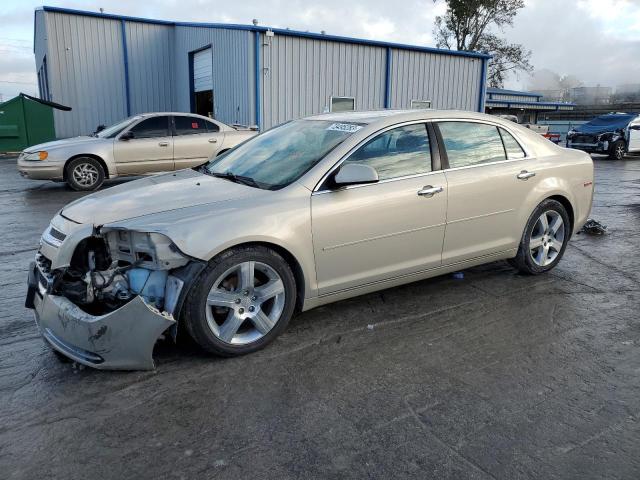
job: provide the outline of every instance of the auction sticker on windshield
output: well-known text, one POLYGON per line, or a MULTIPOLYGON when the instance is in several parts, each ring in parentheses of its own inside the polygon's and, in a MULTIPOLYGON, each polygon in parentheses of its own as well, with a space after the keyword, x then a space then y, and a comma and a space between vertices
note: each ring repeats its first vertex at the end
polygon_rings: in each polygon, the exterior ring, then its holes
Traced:
POLYGON ((363 128, 362 126, 353 124, 341 123, 334 123, 328 127, 327 126, 327 130, 339 131, 344 132, 353 133, 363 128))

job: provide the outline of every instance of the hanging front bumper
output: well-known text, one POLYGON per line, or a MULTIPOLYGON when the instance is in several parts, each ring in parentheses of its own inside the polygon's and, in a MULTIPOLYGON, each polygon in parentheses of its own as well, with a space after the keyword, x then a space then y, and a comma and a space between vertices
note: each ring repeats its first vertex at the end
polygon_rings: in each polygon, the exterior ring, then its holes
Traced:
POLYGON ((55 349, 76 362, 99 369, 130 370, 149 370, 155 367, 152 355, 155 343, 163 332, 176 323, 170 315, 162 313, 148 304, 140 296, 136 297, 120 308, 104 315, 96 316, 89 314, 63 296, 49 294, 39 275, 37 266, 33 263, 29 276, 29 287, 26 306, 34 309, 35 319, 43 338, 55 349))

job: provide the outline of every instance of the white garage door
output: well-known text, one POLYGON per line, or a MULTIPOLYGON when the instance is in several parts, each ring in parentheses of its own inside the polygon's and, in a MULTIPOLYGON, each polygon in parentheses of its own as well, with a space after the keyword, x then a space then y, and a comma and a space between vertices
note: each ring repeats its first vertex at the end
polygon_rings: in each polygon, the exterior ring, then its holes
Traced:
POLYGON ((212 90, 212 49, 208 48, 197 52, 193 56, 193 71, 194 79, 193 77, 194 92, 198 92, 212 90))

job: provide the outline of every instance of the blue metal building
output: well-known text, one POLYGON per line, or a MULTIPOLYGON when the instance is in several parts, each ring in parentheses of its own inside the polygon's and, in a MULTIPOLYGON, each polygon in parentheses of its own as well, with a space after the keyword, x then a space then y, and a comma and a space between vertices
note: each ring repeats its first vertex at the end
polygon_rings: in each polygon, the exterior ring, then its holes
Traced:
POLYGON ((133 114, 152 111, 189 111, 207 114, 227 123, 255 124, 265 129, 290 119, 337 109, 431 108, 484 111, 486 70, 489 56, 484 54, 452 51, 250 25, 192 23, 145 19, 45 6, 35 11, 34 48, 41 98, 72 106, 72 112, 55 112, 56 133, 59 138, 89 133, 99 124, 109 124, 133 114))
POLYGON ((514 115, 518 117, 519 123, 538 123, 539 115, 542 112, 571 111, 575 108, 575 103, 555 102, 550 102, 542 101, 543 94, 531 92, 511 90, 489 87, 486 91, 485 109, 487 113, 498 115, 514 115))

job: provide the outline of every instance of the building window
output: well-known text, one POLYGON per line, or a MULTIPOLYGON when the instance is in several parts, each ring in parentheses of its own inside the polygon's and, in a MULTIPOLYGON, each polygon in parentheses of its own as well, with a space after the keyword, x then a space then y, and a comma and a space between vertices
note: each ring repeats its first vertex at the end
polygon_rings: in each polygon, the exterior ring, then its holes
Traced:
POLYGON ((411 109, 430 109, 431 107, 431 101, 429 100, 411 100, 411 109))
POLYGON ((332 96, 330 100, 331 100, 331 112, 355 111, 355 97, 336 97, 332 96))

